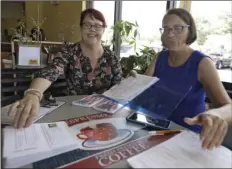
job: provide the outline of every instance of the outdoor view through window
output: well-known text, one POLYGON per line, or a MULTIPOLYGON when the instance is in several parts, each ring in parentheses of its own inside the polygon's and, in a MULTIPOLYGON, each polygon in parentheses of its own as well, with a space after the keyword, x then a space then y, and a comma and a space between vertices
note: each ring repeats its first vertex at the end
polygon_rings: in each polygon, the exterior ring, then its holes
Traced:
MULTIPOLYGON (((218 71, 222 81, 232 83, 232 49, 231 51, 232 43, 232 1, 190 1, 190 11, 195 20, 198 32, 198 40, 190 46, 197 50, 199 50, 211 57, 218 71)), ((122 1, 122 20, 130 22, 135 24, 137 21, 139 35, 136 39, 136 49, 128 40, 124 40, 121 45, 120 52, 120 57, 128 57, 131 55, 135 54, 135 51, 139 53, 144 46, 148 46, 159 52, 162 48, 160 37, 161 36, 159 29, 162 25, 162 19, 166 11, 167 1, 122 1)), ((108 26, 103 39, 107 44, 111 43, 113 32, 111 28, 114 24, 114 15, 115 1, 94 1, 94 7, 102 11, 106 18, 108 26)), ((180 7, 180 1, 177 1, 176 8, 180 7)))
POLYGON ((232 83, 232 70, 231 72, 232 66, 232 1, 192 1, 191 8, 191 13, 195 19, 198 31, 198 38, 196 42, 191 46, 195 49, 200 50, 210 56, 218 70, 222 82, 228 82, 232 83))

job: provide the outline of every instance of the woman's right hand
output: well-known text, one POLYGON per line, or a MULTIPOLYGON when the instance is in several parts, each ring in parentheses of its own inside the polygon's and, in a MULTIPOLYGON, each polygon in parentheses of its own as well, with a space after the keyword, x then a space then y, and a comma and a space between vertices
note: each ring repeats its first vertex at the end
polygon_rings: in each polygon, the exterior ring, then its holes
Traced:
POLYGON ((36 95, 28 93, 28 94, 24 96, 24 98, 12 104, 9 110, 9 114, 10 116, 14 116, 13 125, 16 128, 29 127, 38 114, 39 113, 40 103, 39 97, 36 95))

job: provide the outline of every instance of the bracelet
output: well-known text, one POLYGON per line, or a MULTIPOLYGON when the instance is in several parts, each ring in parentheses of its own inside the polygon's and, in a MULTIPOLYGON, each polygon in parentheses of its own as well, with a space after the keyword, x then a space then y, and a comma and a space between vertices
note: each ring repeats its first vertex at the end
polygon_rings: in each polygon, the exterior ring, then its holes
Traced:
POLYGON ((28 95, 32 95, 37 96, 39 101, 40 101, 40 96, 37 94, 33 92, 28 92, 27 95, 30 94, 28 95))
POLYGON ((29 89, 24 92, 24 97, 27 93, 32 92, 36 92, 40 94, 38 95, 34 93, 31 93, 39 97, 39 100, 41 100, 43 96, 42 92, 40 90, 36 89, 29 89))

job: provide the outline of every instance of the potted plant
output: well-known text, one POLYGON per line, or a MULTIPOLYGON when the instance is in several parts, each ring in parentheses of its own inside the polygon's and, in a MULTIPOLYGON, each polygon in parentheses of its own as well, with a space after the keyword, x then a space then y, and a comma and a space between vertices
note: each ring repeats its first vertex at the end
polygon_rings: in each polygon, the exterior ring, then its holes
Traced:
POLYGON ((140 74, 144 74, 149 64, 150 64, 154 57, 158 56, 156 52, 153 48, 146 46, 138 52, 136 52, 137 47, 136 46, 136 41, 139 37, 139 27, 137 22, 134 23, 127 21, 120 20, 110 29, 114 31, 114 36, 111 42, 110 44, 106 43, 109 41, 102 42, 104 43, 102 44, 112 49, 113 45, 115 45, 115 39, 114 37, 119 34, 120 39, 120 43, 126 43, 129 45, 133 45, 135 53, 135 55, 131 55, 128 57, 123 57, 120 59, 120 63, 122 68, 124 78, 126 76, 127 76, 130 71, 133 70, 140 74))
POLYGON ((135 54, 137 55, 131 55, 128 57, 122 57, 120 61, 124 77, 128 75, 131 70, 135 70, 138 74, 144 74, 152 60, 156 57, 157 57, 157 53, 153 48, 146 46, 145 45, 143 49, 140 49, 140 54, 138 53, 135 54))

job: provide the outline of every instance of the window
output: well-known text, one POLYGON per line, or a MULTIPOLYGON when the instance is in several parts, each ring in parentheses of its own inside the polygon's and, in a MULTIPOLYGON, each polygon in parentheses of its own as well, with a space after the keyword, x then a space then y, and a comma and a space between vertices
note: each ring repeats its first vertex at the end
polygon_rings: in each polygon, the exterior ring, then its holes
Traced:
MULTIPOLYGON (((136 51, 139 52, 139 50, 143 48, 143 46, 149 46, 153 48, 157 51, 160 51, 162 48, 160 39, 161 33, 160 35, 159 29, 162 25, 162 19, 166 11, 166 6, 167 2, 165 1, 122 1, 122 20, 128 21, 134 23, 137 21, 139 27, 140 37, 137 41, 136 44, 136 51)), ((130 55, 135 54, 135 51, 133 45, 131 45, 127 42, 122 42, 120 52, 120 56, 123 57, 127 57, 130 55)))
POLYGON ((176 8, 180 8, 180 4, 181 2, 180 1, 176 1, 176 8))
POLYGON ((94 1, 93 3, 93 7, 103 13, 104 16, 106 20, 107 28, 106 27, 105 32, 102 38, 102 41, 103 39, 105 45, 110 45, 111 43, 111 41, 113 37, 113 30, 111 28, 114 24, 114 17, 115 5, 115 1, 94 1))
POLYGON ((232 58, 231 41, 232 43, 232 15, 231 11, 232 3, 231 1, 192 1, 191 5, 191 9, 190 11, 193 16, 195 20, 198 31, 198 38, 195 43, 190 46, 197 49, 210 56, 211 56, 214 63, 218 70, 220 77, 222 81, 232 83, 232 79, 231 78, 232 74, 231 70, 232 58), (206 9, 207 6, 207 11, 206 9))

